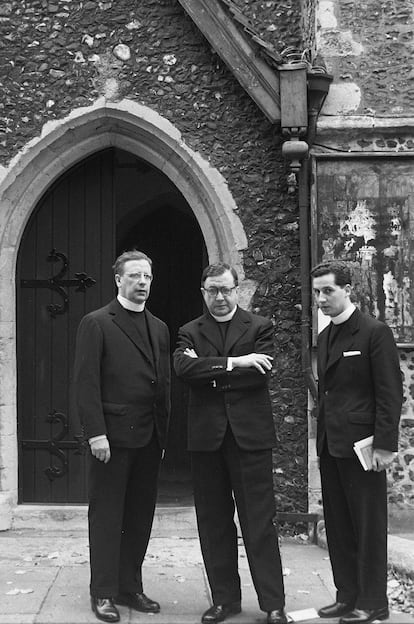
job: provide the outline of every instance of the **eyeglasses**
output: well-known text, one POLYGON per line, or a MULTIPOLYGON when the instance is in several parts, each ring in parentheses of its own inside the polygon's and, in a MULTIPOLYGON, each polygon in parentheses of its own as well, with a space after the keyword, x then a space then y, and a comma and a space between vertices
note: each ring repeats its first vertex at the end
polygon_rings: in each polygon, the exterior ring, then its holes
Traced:
POLYGON ((220 292, 224 297, 231 295, 233 290, 238 287, 235 286, 233 287, 211 287, 204 289, 203 287, 203 291, 213 298, 216 298, 220 292))
POLYGON ((145 273, 125 273, 124 275, 129 278, 135 281, 139 281, 143 279, 146 281, 151 281, 152 279, 152 275, 145 273))

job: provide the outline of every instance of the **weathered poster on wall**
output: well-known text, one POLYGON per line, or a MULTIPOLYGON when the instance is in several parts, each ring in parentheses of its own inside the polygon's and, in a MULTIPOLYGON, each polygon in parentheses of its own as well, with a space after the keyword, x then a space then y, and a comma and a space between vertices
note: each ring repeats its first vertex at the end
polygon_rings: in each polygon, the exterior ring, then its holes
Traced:
POLYGON ((414 344, 414 338, 414 178, 414 159, 365 157, 354 159, 337 158, 321 159, 317 161, 317 185, 312 214, 313 226, 313 263, 335 258, 351 261, 353 269, 355 299, 361 309, 387 323, 393 331, 397 343, 414 344))

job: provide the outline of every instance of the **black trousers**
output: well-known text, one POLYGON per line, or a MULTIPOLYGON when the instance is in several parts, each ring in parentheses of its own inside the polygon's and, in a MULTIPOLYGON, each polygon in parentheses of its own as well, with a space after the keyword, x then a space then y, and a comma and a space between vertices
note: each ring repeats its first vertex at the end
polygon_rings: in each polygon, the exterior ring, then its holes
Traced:
POLYGON ((111 447, 111 460, 106 465, 90 455, 89 462, 89 509, 88 513, 89 527, 90 562, 91 571, 90 594, 96 597, 112 597, 125 592, 143 592, 141 569, 149 541, 155 509, 161 451, 155 434, 150 443, 142 448, 129 448, 111 447))
POLYGON ((235 500, 252 578, 258 597, 260 607, 264 612, 282 608, 285 603, 283 579, 277 532, 273 522, 276 511, 273 488, 271 450, 247 451, 240 449, 236 443, 229 427, 220 450, 209 452, 192 452, 192 468, 197 519, 201 548, 214 604, 223 604, 241 600, 240 578, 238 572, 238 551, 237 530, 234 522, 235 500))
POLYGON ((354 604, 359 609, 375 609, 387 606, 387 497, 385 472, 364 471, 357 458, 337 458, 330 455, 326 444, 320 458, 320 467, 326 534, 334 580, 337 590, 337 601, 354 604))

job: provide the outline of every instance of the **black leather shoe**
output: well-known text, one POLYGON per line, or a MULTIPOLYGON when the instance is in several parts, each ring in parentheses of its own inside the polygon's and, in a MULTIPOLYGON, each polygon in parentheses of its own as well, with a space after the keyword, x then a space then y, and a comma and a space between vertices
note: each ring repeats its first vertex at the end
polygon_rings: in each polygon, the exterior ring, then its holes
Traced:
POLYGON ((340 602, 336 602, 320 609, 319 608, 318 615, 322 618, 331 618, 340 617, 350 613, 354 609, 354 604, 340 602))
POLYGON ((287 618, 284 609, 276 609, 278 610, 274 610, 267 613, 267 624, 287 624, 287 618))
POLYGON ((98 598, 91 596, 91 607, 97 618, 103 621, 111 623, 114 622, 118 622, 120 619, 119 611, 114 604, 112 598, 98 598))
POLYGON ((228 617, 236 614, 241 612, 241 604, 238 600, 237 602, 230 603, 223 605, 214 605, 207 610, 202 616, 201 621, 204 624, 214 624, 223 621, 228 617))
POLYGON ((373 622, 376 620, 385 620, 389 618, 389 611, 388 607, 384 607, 379 609, 369 610, 355 609, 349 613, 345 616, 340 618, 339 624, 360 624, 373 622))
POLYGON ((115 602, 118 604, 130 607, 130 608, 141 612, 148 613, 159 613, 160 609, 160 605, 158 602, 154 601, 149 598, 143 593, 123 593, 125 594, 120 594, 115 598, 115 602))

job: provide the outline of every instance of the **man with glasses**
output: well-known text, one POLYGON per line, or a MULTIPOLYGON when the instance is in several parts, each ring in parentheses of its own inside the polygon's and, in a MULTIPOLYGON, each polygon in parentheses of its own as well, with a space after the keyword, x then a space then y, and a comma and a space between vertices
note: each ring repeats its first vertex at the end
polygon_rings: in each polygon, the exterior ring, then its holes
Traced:
POLYGON ((117 622, 120 618, 115 602, 141 612, 158 613, 161 606, 143 593, 141 568, 149 540, 155 508, 159 467, 166 440, 170 405, 170 360, 169 333, 166 325, 147 310, 145 305, 149 295, 152 279, 152 261, 140 251, 128 251, 118 257, 113 268, 119 296, 106 306, 85 316, 79 326, 76 345, 75 368, 76 402, 85 437, 89 442, 89 535, 91 578, 90 583, 91 607, 97 618, 106 622, 117 622))
POLYGON ((283 580, 277 533, 273 521, 276 514, 272 473, 272 449, 276 442, 268 385, 273 353, 273 327, 270 320, 246 311, 238 306, 238 279, 236 271, 226 263, 207 266, 202 275, 201 289, 208 312, 180 328, 174 362, 176 373, 189 387, 188 426, 188 443, 191 453, 195 503, 201 548, 214 603, 202 616, 203 624, 215 624, 241 611, 241 589, 238 571, 238 551, 237 530, 233 519, 235 499, 251 573, 261 609, 267 613, 267 624, 282 624, 286 622, 283 580))

